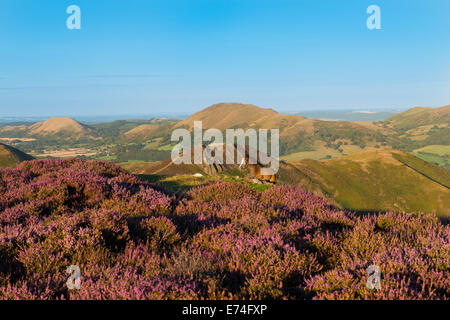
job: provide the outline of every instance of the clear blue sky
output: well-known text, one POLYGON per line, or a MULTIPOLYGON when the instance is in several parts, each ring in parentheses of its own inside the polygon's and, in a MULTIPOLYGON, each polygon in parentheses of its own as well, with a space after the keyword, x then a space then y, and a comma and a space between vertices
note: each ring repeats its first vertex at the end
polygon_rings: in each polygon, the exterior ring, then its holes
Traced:
POLYGON ((170 113, 190 113, 217 102, 245 102, 282 111, 334 109, 406 108, 419 105, 436 106, 450 104, 450 0, 169 0, 38 0, 0 0, 0 116, 95 115, 170 113), (82 30, 66 29, 66 8, 73 3, 80 6, 82 14, 82 30), (366 26, 366 9, 371 3, 381 7, 382 30, 368 30, 366 26))

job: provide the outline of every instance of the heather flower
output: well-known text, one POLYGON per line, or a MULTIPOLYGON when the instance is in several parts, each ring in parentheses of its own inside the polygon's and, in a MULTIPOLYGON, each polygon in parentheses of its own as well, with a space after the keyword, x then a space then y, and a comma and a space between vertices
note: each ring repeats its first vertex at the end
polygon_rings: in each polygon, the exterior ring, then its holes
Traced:
POLYGON ((260 193, 243 184, 218 182, 195 188, 179 199, 169 196, 162 190, 129 174, 119 167, 107 162, 74 160, 37 160, 22 163, 13 169, 0 169, 0 299, 450 299, 450 227, 441 223, 435 215, 391 212, 362 216, 336 208, 321 197, 305 191, 299 186, 274 186, 260 193), (81 290, 69 290, 66 285, 67 277, 66 270, 69 265, 79 266, 81 273, 81 290), (380 290, 372 290, 367 287, 369 265, 379 266, 381 273, 380 290))

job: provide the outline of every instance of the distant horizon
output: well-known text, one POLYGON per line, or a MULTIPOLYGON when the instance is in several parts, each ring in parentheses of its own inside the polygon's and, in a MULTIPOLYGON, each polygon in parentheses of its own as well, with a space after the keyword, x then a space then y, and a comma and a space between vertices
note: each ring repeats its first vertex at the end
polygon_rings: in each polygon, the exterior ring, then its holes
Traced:
MULTIPOLYGON (((46 120, 55 117, 66 117, 81 121, 90 122, 94 123, 101 119, 107 122, 121 120, 139 121, 143 120, 147 120, 155 118, 164 118, 182 120, 193 114, 203 110, 211 106, 211 104, 200 109, 189 112, 165 112, 142 113, 105 114, 95 114, 91 115, 87 114, 69 114, 33 115, 4 115, 0 114, 0 123, 11 122, 33 122, 46 120)), ((281 111, 274 107, 262 107, 258 105, 252 104, 258 107, 266 109, 272 109, 280 114, 291 115, 296 114, 300 115, 304 114, 339 113, 349 113, 370 115, 380 113, 399 113, 418 107, 439 108, 448 105, 448 104, 440 106, 422 106, 400 107, 361 108, 345 108, 337 109, 329 108, 307 109, 309 108, 286 111, 281 111)), ((239 102, 218 102, 221 103, 241 103, 239 102)))
MULTIPOLYGON (((22 121, 26 122, 28 118, 30 122, 34 121, 45 120, 55 117, 66 117, 74 119, 78 121, 90 121, 96 119, 113 119, 110 121, 121 120, 143 120, 157 118, 184 119, 195 113, 210 107, 212 105, 208 105, 203 108, 189 112, 169 112, 165 113, 161 112, 145 113, 135 113, 111 114, 107 115, 101 114, 95 114, 91 115, 87 114, 58 114, 36 115, 4 115, 0 114, 0 122, 5 121, 22 121)), ((349 108, 335 109, 330 108, 316 109, 304 109, 281 111, 273 107, 263 107, 256 105, 255 106, 266 109, 272 109, 280 114, 293 115, 291 114, 314 113, 326 113, 330 112, 335 113, 367 113, 371 112, 376 113, 382 113, 384 112, 399 113, 415 107, 403 107, 395 108, 391 107, 381 108, 357 108, 353 109, 349 108)), ((442 106, 433 107, 430 108, 438 108, 442 106)), ((234 103, 232 102, 223 102, 226 103, 234 103)))
MULTIPOLYGON (((87 115, 64 114, 48 115, 44 115, 40 116, 36 115, 22 116, 0 115, 0 124, 27 122, 31 123, 35 122, 44 121, 54 117, 61 118, 67 117, 77 121, 89 124, 104 123, 122 120, 135 121, 143 121, 158 118, 164 118, 178 120, 183 120, 194 114, 211 106, 210 105, 190 113, 182 112, 169 112, 165 113, 157 112, 153 113, 131 114, 87 115)), ((428 106, 413 106, 415 107, 399 108, 358 108, 352 109, 348 108, 338 109, 300 109, 296 111, 280 111, 273 107, 260 107, 266 109, 272 109, 280 114, 289 115, 300 115, 309 118, 314 118, 322 120, 337 121, 347 121, 345 115, 363 118, 367 118, 367 120, 358 120, 361 121, 378 121, 373 119, 382 119, 387 117, 386 114, 397 114, 416 107, 430 107, 428 106), (343 119, 330 117, 331 114, 338 117, 344 115, 343 119)), ((222 102, 225 103, 239 103, 237 102, 222 102)), ((438 108, 443 106, 433 107, 432 108, 438 108)))

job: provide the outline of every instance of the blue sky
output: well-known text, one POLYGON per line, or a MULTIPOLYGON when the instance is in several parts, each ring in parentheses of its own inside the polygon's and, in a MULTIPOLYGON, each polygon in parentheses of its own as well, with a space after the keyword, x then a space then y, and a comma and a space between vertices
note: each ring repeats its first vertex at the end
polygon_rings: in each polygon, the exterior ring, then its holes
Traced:
POLYGON ((406 108, 419 105, 436 106, 450 104, 450 0, 212 0, 131 0, 126 1, 102 0, 0 0, 0 116, 99 115, 170 113, 192 113, 216 102, 244 102, 283 111, 346 109, 406 108), (82 30, 67 30, 66 25, 66 8, 71 4, 79 5, 82 15, 82 30), (382 30, 367 30, 367 7, 373 3, 381 8, 382 30))

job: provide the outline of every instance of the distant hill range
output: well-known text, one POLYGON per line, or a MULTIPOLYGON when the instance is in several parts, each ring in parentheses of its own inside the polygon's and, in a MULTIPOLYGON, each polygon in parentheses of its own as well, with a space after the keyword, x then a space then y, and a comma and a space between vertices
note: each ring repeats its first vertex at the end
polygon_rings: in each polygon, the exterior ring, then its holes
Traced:
MULTIPOLYGON (((81 141, 91 140, 93 144, 106 158, 118 153, 122 156, 114 158, 125 161, 128 156, 131 160, 156 159, 150 155, 158 153, 158 160, 163 159, 176 143, 169 140, 175 128, 192 129, 195 121, 201 121, 204 129, 215 128, 223 130, 235 128, 250 129, 280 129, 280 155, 283 160, 294 161, 305 159, 322 160, 338 158, 364 151, 391 148, 411 152, 419 157, 448 169, 450 168, 450 154, 446 147, 450 145, 450 106, 435 108, 417 107, 378 122, 350 121, 327 121, 307 118, 297 115, 280 114, 274 110, 261 108, 251 104, 231 103, 219 103, 206 108, 181 121, 173 119, 153 119, 141 121, 116 121, 109 123, 86 125, 69 118, 55 118, 29 125, 5 125, 0 128, 0 138, 32 138, 40 141, 25 143, 24 151, 32 151, 34 146, 39 145, 40 150, 45 150, 48 143, 53 141, 52 149, 58 148, 58 141, 64 141, 64 147, 69 149, 81 141), (108 150, 100 148, 108 143, 108 150)), ((20 147, 20 143, 14 145, 20 147)))
POLYGON ((372 122, 381 121, 400 113, 399 111, 377 110, 372 111, 366 110, 311 110, 292 113, 288 114, 294 114, 309 118, 311 118, 328 121, 359 121, 372 122))
POLYGON ((418 107, 395 115, 385 120, 376 122, 351 121, 327 121, 307 118, 296 115, 282 115, 271 109, 264 109, 253 105, 234 103, 221 103, 209 107, 176 124, 176 127, 183 127, 192 129, 194 121, 202 121, 203 129, 214 128, 224 130, 228 128, 263 128, 267 129, 276 128, 280 129, 280 154, 282 159, 292 161, 305 159, 322 160, 337 158, 365 151, 392 148, 414 153, 416 156, 450 170, 450 154, 447 147, 450 143, 450 105, 439 108, 418 107))
POLYGON ((279 129, 280 133, 281 154, 293 158, 309 157, 319 159, 328 157, 336 157, 357 152, 367 148, 373 148, 389 143, 391 139, 383 133, 388 130, 371 123, 327 121, 306 118, 296 115, 282 115, 271 109, 264 109, 253 105, 234 103, 221 103, 209 107, 180 122, 175 126, 192 129, 195 121, 202 121, 203 129, 214 128, 222 130, 230 128, 279 129))
POLYGON ((7 145, 0 143, 0 167, 13 167, 18 163, 24 161, 31 160, 34 158, 33 157, 17 149, 7 145))

